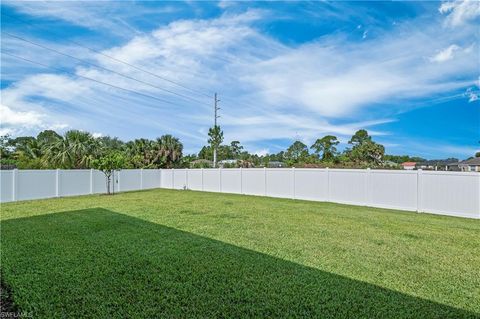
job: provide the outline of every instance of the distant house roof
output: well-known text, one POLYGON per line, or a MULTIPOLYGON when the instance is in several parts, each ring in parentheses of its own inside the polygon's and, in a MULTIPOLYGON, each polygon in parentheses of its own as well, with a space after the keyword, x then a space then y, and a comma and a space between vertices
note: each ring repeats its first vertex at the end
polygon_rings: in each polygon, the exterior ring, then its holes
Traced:
POLYGON ((415 166, 416 164, 416 162, 405 162, 400 165, 404 166, 415 166))
POLYGON ((480 157, 476 157, 463 161, 457 164, 461 165, 467 165, 480 166, 480 157))
POLYGON ((458 165, 459 160, 455 158, 450 158, 446 159, 430 160, 428 160, 423 162, 419 162, 415 165, 418 166, 446 166, 448 165, 457 163, 458 165))

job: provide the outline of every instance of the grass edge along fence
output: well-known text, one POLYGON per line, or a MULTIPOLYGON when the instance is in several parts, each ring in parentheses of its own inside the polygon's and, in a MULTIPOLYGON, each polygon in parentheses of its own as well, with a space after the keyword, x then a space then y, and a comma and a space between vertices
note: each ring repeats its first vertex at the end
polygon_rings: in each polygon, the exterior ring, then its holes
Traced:
MULTIPOLYGON (((348 169, 251 168, 247 169, 235 168, 233 169, 128 169, 116 171, 114 181, 115 192, 159 188, 182 189, 286 198, 329 202, 430 213, 472 218, 480 218, 480 174, 471 172, 410 171, 392 170, 348 169)), ((4 170, 0 172, 1 182, 1 202, 102 193, 106 193, 105 176, 98 170, 4 170)))

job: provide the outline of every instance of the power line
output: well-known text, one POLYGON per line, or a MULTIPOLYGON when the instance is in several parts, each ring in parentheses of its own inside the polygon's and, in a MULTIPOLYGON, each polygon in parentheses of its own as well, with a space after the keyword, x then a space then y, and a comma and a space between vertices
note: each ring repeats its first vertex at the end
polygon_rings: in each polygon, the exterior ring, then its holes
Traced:
MULTIPOLYGON (((206 97, 211 98, 211 94, 207 94, 201 91, 187 87, 177 82, 156 74, 142 68, 136 66, 132 64, 111 56, 100 51, 87 46, 73 40, 67 39, 63 39, 66 41, 93 52, 115 61, 131 67, 171 83, 188 90, 192 92, 206 97)), ((51 32, 48 28, 36 25, 23 19, 10 15, 6 13, 2 12, 1 14, 10 18, 31 26, 35 28, 39 28, 51 32)), ((233 61, 222 58, 215 56, 215 57, 228 63, 233 63, 233 61)), ((237 101, 233 102, 233 99, 228 99, 230 98, 224 96, 223 99, 233 103, 238 103, 237 101)), ((251 104, 245 102, 241 104, 254 108, 258 108, 251 104)), ((192 74, 194 73, 190 71, 192 74)))
MULTIPOLYGON (((211 98, 211 95, 205 93, 188 87, 182 84, 159 75, 144 69, 122 60, 111 56, 100 51, 89 47, 75 41, 67 39, 63 39, 66 41, 93 52, 101 55, 122 64, 129 66, 133 68, 151 75, 163 80, 171 83, 197 94, 205 96, 211 98)), ((13 19, 29 25, 35 28, 39 28, 31 23, 22 19, 18 18, 2 12, 1 14, 13 19)), ((40 27, 42 29, 47 30, 46 28, 40 27)))
POLYGON ((101 84, 108 86, 128 92, 132 93, 153 99, 166 103, 179 106, 177 104, 167 100, 156 97, 155 96, 128 89, 112 84, 98 80, 88 77, 76 74, 59 68, 55 68, 29 59, 12 54, 6 52, 2 50, 1 53, 18 59, 26 61, 30 63, 38 65, 48 69, 51 69, 57 71, 62 72, 78 77, 82 78, 101 84))
MULTIPOLYGON (((103 56, 119 63, 129 66, 133 68, 151 75, 171 83, 188 90, 192 92, 206 97, 211 98, 211 94, 207 94, 201 91, 196 90, 183 85, 167 78, 158 75, 142 68, 136 66, 132 64, 111 56, 100 51, 87 46, 73 40, 68 39, 64 39, 65 41, 73 44, 103 56)), ((35 28, 38 28, 46 30, 51 33, 49 29, 45 27, 39 26, 20 18, 2 12, 1 14, 6 16, 10 18, 31 26, 35 28)), ((248 103, 243 102, 242 104, 253 108, 257 108, 248 103)), ((229 101, 233 103, 239 103, 237 102, 233 102, 233 99, 229 99, 228 97, 224 97, 224 99, 229 101)), ((229 61, 223 58, 221 59, 229 63, 233 63, 230 59, 229 61)))
POLYGON ((39 44, 27 39, 14 35, 4 31, 1 32, 9 36, 42 48, 56 53, 62 55, 79 61, 90 65, 113 73, 128 79, 136 81, 143 84, 148 85, 155 88, 184 98, 192 100, 202 104, 205 103, 201 101, 183 94, 172 91, 155 85, 150 83, 113 70, 87 61, 83 59, 78 58, 69 54, 64 53, 55 49, 39 44))

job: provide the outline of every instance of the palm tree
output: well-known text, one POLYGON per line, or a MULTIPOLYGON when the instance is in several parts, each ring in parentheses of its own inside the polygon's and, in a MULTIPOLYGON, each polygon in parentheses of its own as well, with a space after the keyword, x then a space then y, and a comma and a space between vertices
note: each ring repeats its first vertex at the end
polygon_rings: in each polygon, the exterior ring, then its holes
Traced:
POLYGON ((61 168, 72 168, 73 159, 73 155, 71 154, 69 145, 69 141, 62 137, 53 143, 48 145, 46 148, 44 159, 47 165, 54 167, 61 168))
POLYGON ((160 162, 158 161, 164 162, 158 164, 162 165, 164 163, 166 168, 171 168, 175 162, 178 162, 182 156, 183 146, 179 139, 170 135, 164 135, 159 138, 157 138, 156 143, 156 155, 155 162, 160 162))
POLYGON ((209 129, 208 135, 209 137, 208 142, 211 146, 213 149, 213 166, 216 167, 217 157, 217 149, 221 144, 223 141, 223 132, 220 127, 220 126, 216 125, 215 126, 209 129))
POLYGON ((42 157, 43 155, 41 144, 34 138, 28 140, 23 144, 22 145, 17 147, 16 151, 17 151, 18 155, 23 156, 30 159, 38 159, 42 157))
POLYGON ((65 140, 67 140, 69 144, 70 149, 74 159, 74 168, 86 168, 90 167, 90 163, 98 154, 100 150, 100 144, 90 133, 76 130, 72 130, 65 133, 65 140))
POLYGON ((131 141, 126 144, 126 152, 131 162, 135 168, 143 168, 152 167, 154 163, 153 161, 154 159, 154 141, 143 139, 138 139, 131 141))
POLYGON ((46 161, 58 167, 67 168, 89 168, 91 165, 91 161, 100 153, 100 144, 90 133, 77 130, 70 130, 65 133, 64 137, 59 139, 47 147, 45 157, 46 161))

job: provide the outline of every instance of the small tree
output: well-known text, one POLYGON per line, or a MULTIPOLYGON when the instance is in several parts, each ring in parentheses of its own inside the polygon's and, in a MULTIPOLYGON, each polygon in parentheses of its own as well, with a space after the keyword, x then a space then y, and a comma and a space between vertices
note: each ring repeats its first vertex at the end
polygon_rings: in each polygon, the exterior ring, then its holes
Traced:
POLYGON ((336 137, 331 135, 327 135, 320 139, 315 140, 317 141, 310 147, 319 155, 322 154, 322 161, 332 161, 335 157, 337 153, 336 145, 340 144, 336 137))
POLYGON ((307 145, 299 141, 295 141, 287 150, 284 155, 285 159, 286 159, 288 164, 291 165, 299 163, 305 161, 309 154, 307 145))
POLYGON ((115 171, 120 169, 124 166, 125 160, 121 153, 116 152, 112 152, 98 159, 93 160, 92 163, 93 168, 97 169, 104 173, 106 180, 107 194, 111 195, 110 188, 111 182, 111 178, 115 171))

